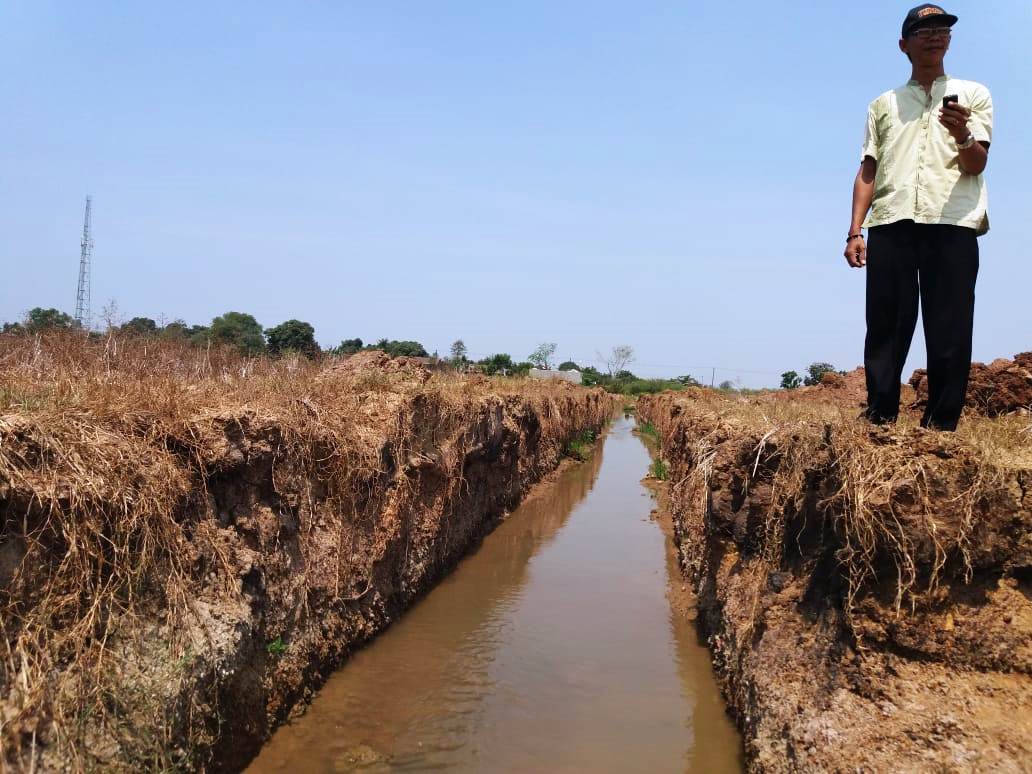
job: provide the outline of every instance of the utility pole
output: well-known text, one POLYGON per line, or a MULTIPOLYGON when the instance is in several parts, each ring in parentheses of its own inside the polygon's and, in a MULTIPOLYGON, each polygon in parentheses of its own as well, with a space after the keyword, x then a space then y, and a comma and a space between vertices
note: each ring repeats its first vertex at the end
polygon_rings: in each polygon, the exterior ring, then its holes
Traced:
POLYGON ((711 388, 714 387, 715 381, 715 367, 713 367, 711 373, 711 388))
POLYGON ((80 328, 88 329, 90 325, 91 311, 91 258, 93 246, 93 240, 91 234, 91 197, 87 195, 86 200, 82 237, 81 242, 81 251, 76 304, 75 311, 75 321, 80 328))

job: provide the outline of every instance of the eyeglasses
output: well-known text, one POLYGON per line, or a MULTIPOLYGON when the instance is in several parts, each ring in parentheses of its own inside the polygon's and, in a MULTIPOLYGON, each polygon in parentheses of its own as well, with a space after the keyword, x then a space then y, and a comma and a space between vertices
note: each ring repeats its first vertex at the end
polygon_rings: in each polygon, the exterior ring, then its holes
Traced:
POLYGON ((935 38, 947 38, 951 37, 951 29, 948 27, 932 27, 930 28, 923 28, 912 32, 911 36, 923 40, 927 40, 935 38))

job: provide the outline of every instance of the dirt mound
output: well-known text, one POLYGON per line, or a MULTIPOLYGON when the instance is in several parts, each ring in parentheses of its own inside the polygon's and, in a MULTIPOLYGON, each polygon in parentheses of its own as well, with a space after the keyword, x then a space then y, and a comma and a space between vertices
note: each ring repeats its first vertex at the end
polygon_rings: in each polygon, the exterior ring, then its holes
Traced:
POLYGON ((9 336, 0 346, 0 632, 0 768, 126 771, 241 767, 261 742, 350 650, 379 631, 441 576, 539 480, 561 461, 571 440, 600 427, 616 408, 613 398, 601 391, 542 383, 430 376, 426 369, 369 352, 340 363, 252 360, 129 340, 92 341, 81 337, 27 342, 9 336))
POLYGON ((722 687, 744 733, 750 768, 755 771, 916 770, 1022 771, 1032 757, 1032 719, 1024 709, 1032 703, 1032 438, 1026 419, 973 417, 954 435, 902 425, 876 428, 856 419, 852 409, 820 402, 689 400, 670 394, 640 399, 638 414, 658 428, 673 482, 672 506, 682 565, 695 583, 701 615, 722 687))
MULTIPOLYGON (((1032 408, 1032 352, 1017 354, 1013 360, 998 359, 987 365, 979 362, 972 362, 966 398, 966 407, 968 411, 991 417, 1016 412, 1029 412, 1032 408)), ((908 382, 915 392, 914 407, 923 411, 928 400, 927 373, 926 369, 917 369, 908 382)))
POLYGON ((757 400, 772 401, 787 401, 821 403, 839 406, 859 412, 866 404, 866 380, 864 367, 859 367, 843 375, 836 372, 823 373, 820 384, 809 386, 802 386, 792 390, 781 390, 765 393, 757 397, 757 400))
POLYGON ((336 383, 345 388, 373 388, 391 385, 396 387, 417 386, 427 383, 433 376, 432 372, 417 362, 405 357, 393 358, 383 352, 374 350, 355 353, 329 366, 319 377, 321 381, 328 383, 336 383))

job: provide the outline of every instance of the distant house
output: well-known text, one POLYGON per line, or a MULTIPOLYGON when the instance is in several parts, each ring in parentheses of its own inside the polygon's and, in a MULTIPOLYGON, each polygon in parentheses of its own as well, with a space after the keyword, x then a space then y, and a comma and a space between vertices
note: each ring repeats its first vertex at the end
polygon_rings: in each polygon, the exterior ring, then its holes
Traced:
POLYGON ((528 377, 536 379, 557 379, 567 381, 578 385, 582 384, 582 376, 580 371, 574 369, 563 371, 532 368, 529 372, 528 377))

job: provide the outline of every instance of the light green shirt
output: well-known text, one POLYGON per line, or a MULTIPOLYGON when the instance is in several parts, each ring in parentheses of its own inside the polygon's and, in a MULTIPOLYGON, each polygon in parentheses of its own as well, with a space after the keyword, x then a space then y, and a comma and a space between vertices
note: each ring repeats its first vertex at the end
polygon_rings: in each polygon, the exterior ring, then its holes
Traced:
POLYGON ((957 143, 938 119, 943 96, 957 94, 960 105, 972 110, 968 126, 976 141, 991 142, 993 107, 989 90, 979 83, 951 78, 947 75, 936 79, 929 95, 916 80, 881 95, 870 104, 861 159, 870 155, 877 163, 874 196, 865 226, 884 225, 906 219, 925 224, 950 224, 974 228, 979 235, 988 231, 987 194, 983 175, 972 176, 960 169, 957 143))

